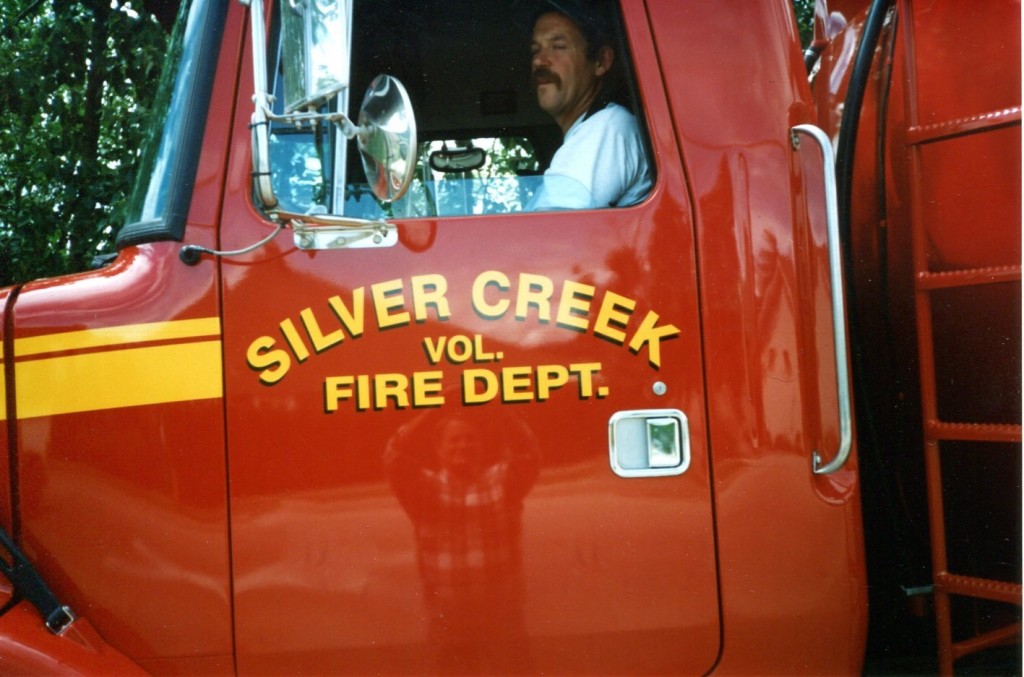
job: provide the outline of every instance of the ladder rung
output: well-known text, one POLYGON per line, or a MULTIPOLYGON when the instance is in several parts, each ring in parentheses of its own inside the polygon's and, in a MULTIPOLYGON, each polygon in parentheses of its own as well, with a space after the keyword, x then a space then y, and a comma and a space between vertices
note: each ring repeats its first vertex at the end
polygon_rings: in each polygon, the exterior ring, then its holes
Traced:
POLYGON ((917 289, 924 290, 1012 282, 1021 280, 1021 265, 1009 265, 1005 266, 988 267, 940 272, 922 272, 917 274, 917 289))
POLYGON ((954 643, 952 649, 954 659, 989 648, 1003 645, 1015 640, 1019 642, 1021 633, 1021 623, 1016 623, 954 643))
POLYGON ((910 126, 907 131, 907 142, 913 145, 918 145, 961 136, 972 133, 993 129, 1020 122, 1022 111, 1020 106, 1014 106, 1009 108, 943 121, 938 123, 910 126))
POLYGON ((1009 443, 1022 441, 1022 431, 1020 425, 1012 424, 966 423, 950 423, 932 420, 926 425, 926 434, 930 439, 946 440, 988 442, 1002 442, 1009 443))
POLYGON ((993 580, 946 573, 940 573, 935 576, 935 584, 940 591, 945 593, 985 599, 1012 604, 1021 605, 1022 588, 1021 584, 1016 584, 993 580))

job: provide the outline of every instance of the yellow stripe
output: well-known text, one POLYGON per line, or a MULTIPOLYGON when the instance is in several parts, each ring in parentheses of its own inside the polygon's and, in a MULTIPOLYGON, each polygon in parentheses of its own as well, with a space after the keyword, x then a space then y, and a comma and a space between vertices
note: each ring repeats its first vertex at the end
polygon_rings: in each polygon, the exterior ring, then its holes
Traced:
POLYGON ((16 339, 14 353, 19 357, 55 352, 75 350, 122 344, 220 335, 220 320, 216 317, 121 326, 105 328, 82 330, 20 339, 16 339))
POLYGON ((136 348, 20 362, 16 364, 17 413, 19 419, 136 406, 222 397, 221 341, 214 340, 197 342, 136 348))
POLYGON ((7 417, 6 404, 6 389, 5 374, 2 361, 0 361, 0 421, 4 421, 7 417))

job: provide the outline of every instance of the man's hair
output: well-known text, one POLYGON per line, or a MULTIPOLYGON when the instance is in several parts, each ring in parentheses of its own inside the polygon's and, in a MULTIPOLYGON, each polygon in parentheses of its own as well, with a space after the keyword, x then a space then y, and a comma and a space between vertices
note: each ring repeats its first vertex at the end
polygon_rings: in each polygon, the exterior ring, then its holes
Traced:
POLYGON ((607 24, 606 14, 599 6, 598 2, 582 0, 545 0, 544 4, 534 15, 532 25, 543 15, 552 13, 559 14, 567 18, 577 26, 587 45, 586 55, 588 60, 595 61, 601 48, 607 46, 612 48, 611 34, 607 24))

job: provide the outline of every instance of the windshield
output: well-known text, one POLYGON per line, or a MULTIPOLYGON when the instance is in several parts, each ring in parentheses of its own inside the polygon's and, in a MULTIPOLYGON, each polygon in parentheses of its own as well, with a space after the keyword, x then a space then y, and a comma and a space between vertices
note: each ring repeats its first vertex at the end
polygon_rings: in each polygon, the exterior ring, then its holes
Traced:
POLYGON ((118 237, 119 246, 157 239, 182 239, 191 193, 191 187, 200 150, 218 43, 227 3, 209 0, 185 0, 181 5, 171 38, 158 92, 151 110, 150 130, 140 158, 135 185, 126 210, 126 225, 118 237))

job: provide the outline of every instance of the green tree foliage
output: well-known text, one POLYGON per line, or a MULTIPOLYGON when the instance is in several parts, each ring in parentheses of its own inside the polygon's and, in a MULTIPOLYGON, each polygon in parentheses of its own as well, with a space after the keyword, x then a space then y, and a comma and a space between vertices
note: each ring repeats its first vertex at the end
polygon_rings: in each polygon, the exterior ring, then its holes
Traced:
POLYGON ((168 37, 155 19, 141 9, 141 2, 101 0, 25 0, 0 3, 0 150, 0 285, 88 269, 94 256, 110 248, 118 227, 118 209, 130 190, 132 172, 148 116, 145 103, 152 99, 168 37))
POLYGON ((815 0, 793 0, 793 4, 797 20, 802 45, 806 47, 809 45, 813 36, 813 20, 814 16, 815 0))

